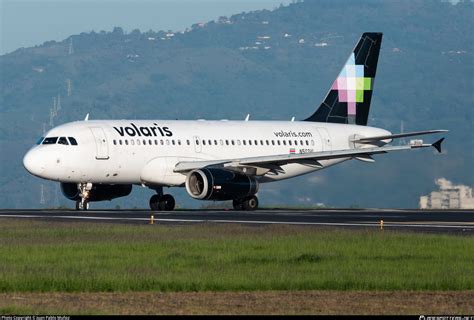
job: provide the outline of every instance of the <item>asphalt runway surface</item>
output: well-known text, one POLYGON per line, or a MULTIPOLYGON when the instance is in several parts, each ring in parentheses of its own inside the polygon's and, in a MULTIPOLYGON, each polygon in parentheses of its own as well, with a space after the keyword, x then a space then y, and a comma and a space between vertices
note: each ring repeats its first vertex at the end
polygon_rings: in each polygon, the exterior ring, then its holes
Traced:
POLYGON ((59 209, 55 210, 15 210, 1 209, 0 214, 0 221, 7 218, 64 221, 74 222, 98 222, 136 224, 150 224, 151 214, 155 225, 172 224, 206 223, 264 225, 278 224, 283 225, 302 225, 320 227, 369 228, 381 228, 383 219, 383 229, 393 229, 423 232, 432 232, 474 234, 474 210, 418 210, 396 209, 325 209, 305 210, 283 209, 264 209, 251 212, 245 211, 221 210, 180 210, 169 212, 152 212, 148 210, 98 210, 80 211, 59 209))

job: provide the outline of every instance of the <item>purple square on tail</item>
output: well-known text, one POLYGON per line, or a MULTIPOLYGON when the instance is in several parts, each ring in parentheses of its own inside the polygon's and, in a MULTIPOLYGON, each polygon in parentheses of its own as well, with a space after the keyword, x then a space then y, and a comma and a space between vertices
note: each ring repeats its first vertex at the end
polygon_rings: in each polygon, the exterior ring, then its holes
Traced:
POLYGON ((356 115, 356 103, 354 102, 348 102, 348 107, 347 111, 348 115, 356 115))

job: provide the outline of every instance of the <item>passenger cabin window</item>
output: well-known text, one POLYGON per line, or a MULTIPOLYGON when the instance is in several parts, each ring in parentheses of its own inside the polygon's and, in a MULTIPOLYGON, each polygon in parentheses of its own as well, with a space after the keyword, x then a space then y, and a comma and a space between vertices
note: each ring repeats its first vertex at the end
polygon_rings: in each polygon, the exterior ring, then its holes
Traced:
POLYGON ((58 139, 58 137, 48 137, 44 139, 42 143, 43 145, 50 144, 56 144, 56 143, 58 139))
POLYGON ((71 137, 68 137, 69 141, 71 145, 78 145, 78 144, 75 138, 71 137))
POLYGON ((69 145, 68 141, 67 141, 66 137, 60 137, 58 140, 58 144, 69 145))

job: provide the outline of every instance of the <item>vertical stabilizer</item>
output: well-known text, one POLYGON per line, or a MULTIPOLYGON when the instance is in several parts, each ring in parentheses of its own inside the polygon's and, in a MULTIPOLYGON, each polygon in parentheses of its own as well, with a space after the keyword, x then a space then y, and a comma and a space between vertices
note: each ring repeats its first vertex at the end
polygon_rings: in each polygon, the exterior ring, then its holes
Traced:
POLYGON ((364 33, 360 39, 340 73, 327 94, 325 99, 315 113, 303 121, 342 123, 362 125, 367 125, 371 99, 374 83, 382 38, 382 33, 364 33))

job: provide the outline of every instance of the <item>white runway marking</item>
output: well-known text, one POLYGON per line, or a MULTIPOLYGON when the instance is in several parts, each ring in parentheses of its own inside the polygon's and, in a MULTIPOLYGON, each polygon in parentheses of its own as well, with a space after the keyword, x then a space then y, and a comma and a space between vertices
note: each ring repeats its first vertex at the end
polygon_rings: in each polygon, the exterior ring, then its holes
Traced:
MULTIPOLYGON (((327 226, 347 226, 380 227, 379 222, 344 223, 314 222, 298 222, 292 221, 288 222, 282 221, 243 220, 202 219, 178 219, 154 218, 154 222, 171 222, 180 223, 184 222, 199 223, 207 222, 216 223, 228 223, 251 224, 270 224, 293 225, 304 225, 327 226)), ((79 216, 53 216, 31 215, 0 215, 0 217, 15 218, 66 219, 91 220, 116 221, 124 220, 137 221, 150 221, 150 218, 101 217, 79 216)), ((464 225, 454 225, 448 221, 446 225, 440 224, 444 222, 422 223, 396 222, 384 222, 384 228, 391 227, 403 227, 426 228, 442 228, 463 229, 474 230, 474 225, 470 224, 464 225)))

